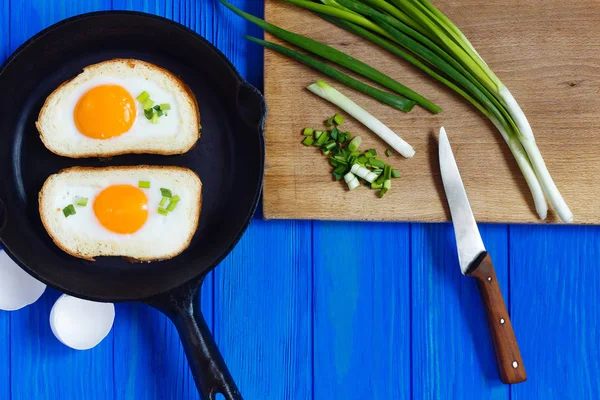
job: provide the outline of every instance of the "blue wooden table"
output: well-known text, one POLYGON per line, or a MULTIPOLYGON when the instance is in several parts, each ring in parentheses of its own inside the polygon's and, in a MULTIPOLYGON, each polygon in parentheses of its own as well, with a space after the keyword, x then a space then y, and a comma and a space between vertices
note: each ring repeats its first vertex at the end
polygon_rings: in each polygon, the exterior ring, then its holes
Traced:
MULTIPOLYGON (((207 320, 240 389, 247 399, 435 399, 600 399, 600 283, 597 267, 600 257, 600 227, 490 225, 481 227, 483 238, 494 259, 529 376, 528 382, 510 387, 498 381, 486 323, 474 281, 460 276, 452 229, 448 224, 407 224, 265 221, 257 214, 239 245, 204 284, 202 304, 207 320)), ((115 327, 105 341, 91 351, 79 352, 67 348, 53 338, 48 322, 50 308, 60 293, 49 289, 38 303, 14 313, 0 312, 0 399, 103 399, 198 399, 175 328, 161 314, 140 304, 118 304, 115 327)), ((42 29, 66 17, 95 10, 130 9, 163 15, 194 29, 222 50, 251 83, 262 87, 262 50, 243 41, 242 33, 261 33, 219 6, 216 0, 0 0, 0 61, 4 59, 23 42, 42 29)), ((263 0, 238 0, 233 3, 257 15, 263 15, 263 0)))

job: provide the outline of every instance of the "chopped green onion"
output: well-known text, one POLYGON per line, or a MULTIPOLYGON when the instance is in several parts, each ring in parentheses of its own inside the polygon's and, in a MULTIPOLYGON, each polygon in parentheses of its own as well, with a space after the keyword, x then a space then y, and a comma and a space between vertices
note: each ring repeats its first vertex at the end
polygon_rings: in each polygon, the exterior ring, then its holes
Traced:
POLYGON ((150 120, 153 118, 154 114, 154 110, 151 108, 147 110, 144 110, 144 114, 147 119, 150 120))
POLYGON ((302 139, 302 144, 306 146, 312 146, 315 141, 313 137, 305 137, 303 141, 302 139))
POLYGON ((147 91, 143 91, 140 95, 138 95, 136 99, 141 103, 144 103, 150 96, 148 92, 147 91))
POLYGON ((143 109, 146 110, 152 109, 153 104, 154 106, 154 101, 149 98, 148 98, 142 103, 143 105, 143 109))
POLYGON ((336 113, 334 117, 333 116, 333 120, 337 126, 343 124, 344 120, 344 119, 341 115, 336 113))
POLYGON ((381 198, 386 194, 389 189, 388 189, 384 187, 380 190, 379 197, 380 195, 380 199, 381 198))
POLYGON ((308 90, 325 99, 335 104, 354 117, 366 126, 397 151, 404 156, 411 159, 415 153, 413 148, 398 135, 357 104, 322 80, 308 86, 308 90))
POLYGON ((371 183, 371 188, 374 189, 379 189, 383 188, 383 184, 381 183, 377 183, 379 182, 375 181, 371 183))
POLYGON ((388 149, 386 149, 385 153, 387 157, 390 157, 392 154, 390 150, 388 149))
POLYGON ((176 207, 178 203, 178 201, 173 201, 173 198, 169 203, 169 204, 166 209, 166 210, 170 212, 174 210, 176 207))
POLYGON ((305 128, 303 131, 303 135, 306 136, 313 136, 314 132, 313 128, 305 128))
POLYGON ((370 183, 372 183, 376 178, 377 180, 377 174, 374 173, 370 171, 366 168, 358 164, 354 164, 351 169, 350 171, 354 174, 365 180, 370 183))
POLYGON ((327 131, 323 131, 322 133, 317 140, 318 147, 319 146, 321 146, 327 142, 329 138, 329 135, 327 131))
POLYGON ((81 197, 76 200, 76 205, 83 207, 87 206, 88 202, 88 198, 82 197, 81 197))
POLYGON ((161 195, 164 197, 170 198, 172 197, 172 193, 170 189, 162 188, 160 188, 161 195))
POLYGON ((167 216, 168 215, 168 211, 165 209, 161 207, 158 208, 158 213, 164 216, 167 216))
POLYGON ((162 111, 166 111, 171 110, 171 107, 169 103, 162 103, 164 104, 160 104, 160 108, 162 111))
POLYGON ((161 110, 158 110, 156 113, 157 116, 160 117, 165 113, 161 110))
POLYGON ((364 153, 364 156, 368 159, 372 158, 373 157, 372 153, 371 153, 368 151, 364 153))
POLYGON ((151 185, 149 181, 139 181, 138 183, 138 187, 147 189, 151 187, 151 185))
POLYGON ((344 174, 344 179, 347 184, 349 188, 349 190, 353 190, 359 186, 360 184, 358 180, 355 175, 351 172, 348 172, 345 176, 344 174))
POLYGON ((179 202, 180 200, 180 196, 178 195, 173 196, 170 200, 170 202, 175 203, 179 202))
POLYGON ((373 167, 379 168, 383 168, 387 165, 381 160, 376 158, 370 158, 368 162, 373 167))
POLYGON ((378 155, 377 154, 377 153, 376 149, 369 149, 368 151, 374 156, 378 155))
POLYGON ((331 140, 332 141, 327 142, 323 147, 327 150, 331 151, 332 150, 337 146, 337 143, 335 141, 331 140))
POLYGON ((334 126, 333 125, 333 117, 332 117, 327 120, 326 120, 324 124, 328 127, 334 126))
POLYGON ((394 178, 400 178, 400 172, 396 169, 392 169, 391 173, 391 177, 394 178))
POLYGON ((335 178, 335 180, 339 181, 347 170, 347 167, 343 165, 340 165, 334 169, 333 174, 335 178))
POLYGON ((158 121, 159 117, 158 113, 154 113, 154 114, 151 119, 151 123, 154 124, 158 124, 158 121))
POLYGON ((353 138, 348 145, 348 149, 351 151, 356 151, 360 145, 362 141, 362 138, 359 136, 357 136, 353 138))
POLYGON ((315 137, 315 139, 319 139, 319 138, 323 133, 325 131, 316 130, 314 135, 315 137))
POLYGON ((63 213, 65 217, 69 217, 71 215, 75 215, 76 213, 75 207, 71 204, 69 204, 69 205, 63 208, 63 213))
POLYGON ((340 132, 337 128, 338 127, 334 127, 331 131, 330 133, 330 137, 334 140, 338 140, 338 139, 340 132))
POLYGON ((164 206, 168 200, 168 197, 164 196, 163 196, 159 204, 160 207, 164 207, 164 206))

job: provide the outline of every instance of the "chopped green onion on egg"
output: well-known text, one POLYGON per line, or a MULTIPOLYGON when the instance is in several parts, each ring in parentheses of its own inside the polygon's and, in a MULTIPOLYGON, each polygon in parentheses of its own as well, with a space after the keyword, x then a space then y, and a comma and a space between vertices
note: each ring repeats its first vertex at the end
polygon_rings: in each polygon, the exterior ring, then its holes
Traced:
POLYGON ((71 204, 69 204, 69 205, 63 208, 63 214, 67 217, 72 216, 70 215, 75 215, 76 213, 75 207, 71 204))
POLYGON ((162 188, 160 188, 161 193, 163 197, 165 197, 169 198, 173 197, 172 193, 170 189, 162 188))
POLYGON ((137 100, 143 103, 150 97, 149 93, 147 91, 143 91, 138 97, 137 95, 137 100))
POLYGON ((138 183, 138 187, 141 188, 147 189, 151 187, 151 185, 149 181, 139 181, 138 183))
POLYGON ((164 216, 167 216, 168 215, 168 211, 165 209, 161 207, 158 208, 158 213, 164 216))
POLYGON ((88 198, 83 197, 76 199, 76 205, 83 207, 87 206, 88 202, 88 198))

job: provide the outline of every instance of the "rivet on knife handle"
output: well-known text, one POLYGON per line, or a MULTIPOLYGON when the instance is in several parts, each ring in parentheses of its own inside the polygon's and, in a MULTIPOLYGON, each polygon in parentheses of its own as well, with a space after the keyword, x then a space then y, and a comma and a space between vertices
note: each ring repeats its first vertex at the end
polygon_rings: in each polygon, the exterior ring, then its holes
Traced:
POLYGON ((468 275, 475 278, 483 301, 491 334, 501 379, 503 383, 511 384, 518 383, 525 381, 527 377, 525 369, 517 342, 494 269, 491 258, 488 253, 483 253, 469 270, 468 275))

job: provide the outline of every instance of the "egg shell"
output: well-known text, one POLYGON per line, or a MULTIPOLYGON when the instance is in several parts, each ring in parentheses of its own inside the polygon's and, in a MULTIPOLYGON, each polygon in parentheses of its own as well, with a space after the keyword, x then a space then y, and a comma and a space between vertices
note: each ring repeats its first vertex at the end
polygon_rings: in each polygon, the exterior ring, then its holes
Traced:
POLYGON ((14 262, 4 251, 0 249, 0 309, 7 311, 14 311, 34 303, 39 299, 46 289, 46 285, 29 275, 14 262))

